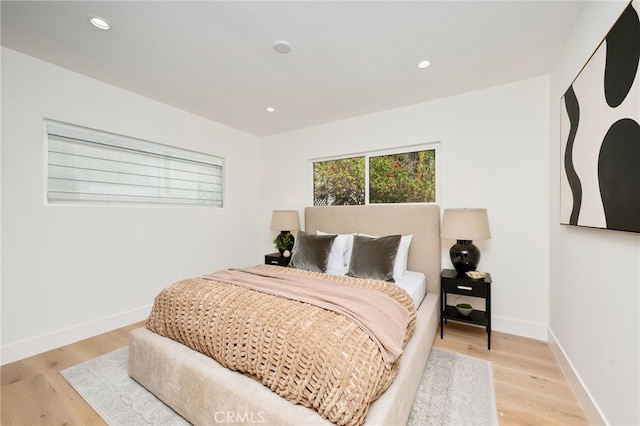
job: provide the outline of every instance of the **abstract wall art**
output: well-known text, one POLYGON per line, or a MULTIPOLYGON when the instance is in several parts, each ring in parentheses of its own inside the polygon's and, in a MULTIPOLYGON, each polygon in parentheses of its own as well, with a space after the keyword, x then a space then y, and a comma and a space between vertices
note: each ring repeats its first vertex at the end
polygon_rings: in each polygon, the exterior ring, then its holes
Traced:
POLYGON ((640 0, 633 0, 626 8, 561 99, 561 153, 560 222, 564 224, 634 232, 640 233, 640 78, 639 71, 640 49, 640 0))

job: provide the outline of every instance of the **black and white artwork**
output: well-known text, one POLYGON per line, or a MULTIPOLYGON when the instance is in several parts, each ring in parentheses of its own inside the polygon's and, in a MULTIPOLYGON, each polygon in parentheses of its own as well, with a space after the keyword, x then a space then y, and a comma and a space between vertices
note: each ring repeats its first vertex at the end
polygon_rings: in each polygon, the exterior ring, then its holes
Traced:
POLYGON ((626 8, 587 63, 567 90, 561 100, 561 174, 560 203, 561 223, 582 226, 636 232, 640 233, 640 84, 639 78, 640 40, 639 0, 634 0, 626 8))

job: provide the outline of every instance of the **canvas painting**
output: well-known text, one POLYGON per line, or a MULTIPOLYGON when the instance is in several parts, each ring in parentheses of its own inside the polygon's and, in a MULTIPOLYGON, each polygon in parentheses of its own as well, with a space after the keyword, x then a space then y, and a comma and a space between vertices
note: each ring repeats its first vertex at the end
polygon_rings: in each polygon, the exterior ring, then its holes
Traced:
POLYGON ((639 70, 640 48, 640 23, 639 16, 640 0, 635 0, 629 4, 561 99, 561 201, 560 205, 561 223, 565 224, 634 232, 640 233, 640 81, 639 70))

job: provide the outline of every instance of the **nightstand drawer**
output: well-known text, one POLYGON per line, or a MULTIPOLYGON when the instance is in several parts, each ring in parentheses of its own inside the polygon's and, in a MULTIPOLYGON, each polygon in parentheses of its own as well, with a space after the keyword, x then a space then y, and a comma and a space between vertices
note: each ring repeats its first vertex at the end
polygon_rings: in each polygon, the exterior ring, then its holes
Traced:
POLYGON ((463 295, 479 297, 486 297, 488 288, 487 284, 483 281, 460 280, 452 279, 446 279, 448 280, 443 280, 442 284, 446 293, 460 294, 463 295))
POLYGON ((275 253, 265 255, 265 264, 269 265, 288 266, 290 259, 290 257, 284 257, 277 252, 275 253))

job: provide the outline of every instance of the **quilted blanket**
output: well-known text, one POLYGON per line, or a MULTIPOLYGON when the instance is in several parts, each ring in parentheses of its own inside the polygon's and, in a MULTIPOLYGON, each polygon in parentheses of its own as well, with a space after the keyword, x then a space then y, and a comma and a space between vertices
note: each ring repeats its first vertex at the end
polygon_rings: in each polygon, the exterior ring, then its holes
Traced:
MULTIPOLYGON (((359 322, 337 312, 303 301, 294 300, 211 278, 200 277, 180 281, 165 289, 156 297, 152 311, 147 321, 147 327, 152 331, 180 342, 211 357, 224 366, 251 376, 287 400, 314 409, 322 416, 339 425, 358 425, 364 422, 370 404, 386 390, 396 376, 401 358, 385 363, 380 345, 359 322)), ((414 332, 416 313, 412 299, 405 291, 391 283, 338 276, 268 265, 258 265, 252 270, 298 277, 302 280, 323 280, 328 283, 342 284, 346 292, 366 289, 373 294, 382 293, 408 310, 408 321, 402 342, 403 347, 414 332)), ((381 303, 379 297, 371 297, 377 304, 381 303)), ((374 307, 382 312, 385 308, 381 305, 374 307)))

